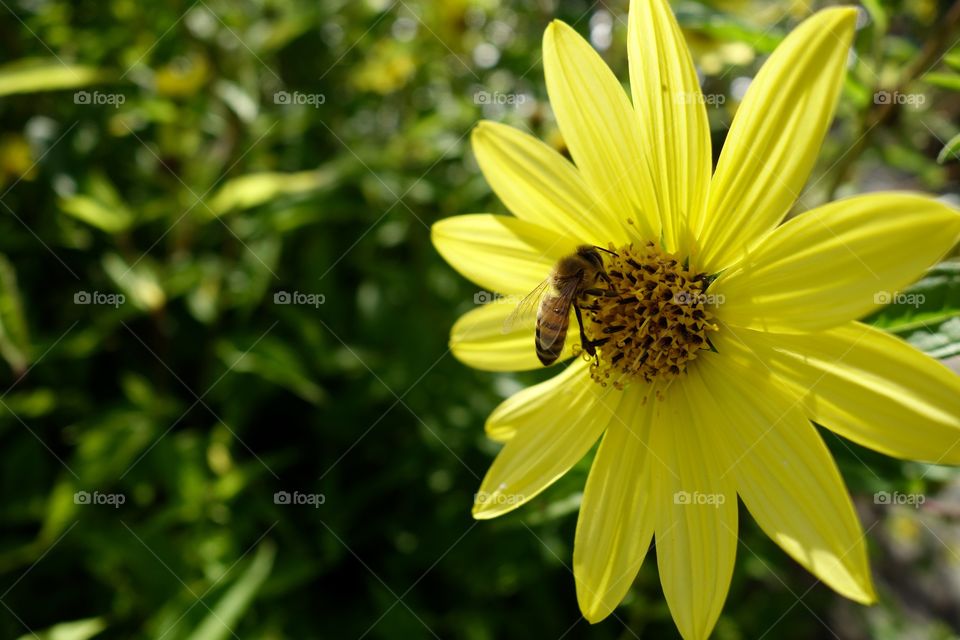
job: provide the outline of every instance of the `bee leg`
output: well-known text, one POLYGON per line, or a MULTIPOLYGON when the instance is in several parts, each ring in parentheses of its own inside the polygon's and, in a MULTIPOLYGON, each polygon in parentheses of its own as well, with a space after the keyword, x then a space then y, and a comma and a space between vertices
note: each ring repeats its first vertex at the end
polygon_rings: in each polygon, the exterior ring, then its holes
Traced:
POLYGON ((573 306, 578 323, 582 349, 591 356, 596 356, 596 351, 594 343, 588 339, 585 333, 581 310, 576 303, 573 306))

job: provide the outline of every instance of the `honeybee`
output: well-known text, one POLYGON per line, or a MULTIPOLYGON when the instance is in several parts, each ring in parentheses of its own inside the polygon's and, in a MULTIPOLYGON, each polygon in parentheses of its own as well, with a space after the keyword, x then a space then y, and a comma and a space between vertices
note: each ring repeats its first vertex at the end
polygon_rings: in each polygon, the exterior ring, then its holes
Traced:
POLYGON ((606 295, 608 290, 596 288, 598 281, 610 282, 605 270, 600 251, 612 252, 589 245, 580 245, 574 253, 559 259, 548 277, 520 302, 505 324, 506 331, 520 318, 526 316, 535 306, 537 310, 536 319, 535 346, 537 357, 545 367, 557 361, 563 350, 569 323, 569 312, 572 305, 579 325, 581 346, 589 355, 594 356, 599 342, 591 342, 585 334, 581 310, 579 304, 587 295, 606 295))

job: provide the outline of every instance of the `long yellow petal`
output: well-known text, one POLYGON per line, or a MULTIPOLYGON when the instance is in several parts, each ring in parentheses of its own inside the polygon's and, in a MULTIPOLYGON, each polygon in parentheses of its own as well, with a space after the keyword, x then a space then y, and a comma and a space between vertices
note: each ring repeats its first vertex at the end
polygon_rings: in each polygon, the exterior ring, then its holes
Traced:
POLYGON ((960 212, 927 196, 885 191, 834 202, 805 213, 787 222, 771 234, 733 270, 722 275, 711 289, 721 302, 717 313, 722 322, 742 327, 791 333, 822 330, 860 318, 887 301, 902 289, 916 280, 960 239, 960 212))
POLYGON ((651 439, 651 456, 657 456, 651 467, 657 511, 655 536, 660 579, 668 606, 681 635, 687 640, 702 640, 709 636, 723 607, 731 579, 737 547, 737 503, 733 477, 723 475, 724 448, 721 435, 711 429, 711 408, 705 405, 688 378, 673 382, 664 401, 650 400, 658 404, 651 439))
POLYGON ((587 453, 600 436, 614 415, 623 393, 615 390, 603 390, 590 380, 585 367, 580 369, 580 383, 556 388, 551 398, 536 416, 529 416, 534 422, 529 428, 519 427, 497 456, 482 482, 474 503, 473 514, 476 519, 489 519, 509 512, 530 500, 564 474, 587 453))
POLYGON ((545 80, 550 100, 558 125, 575 163, 591 189, 594 197, 605 200, 609 210, 635 222, 634 232, 642 239, 659 239, 660 223, 649 160, 642 156, 641 124, 622 86, 596 51, 575 31, 563 22, 555 20, 546 29, 543 44, 545 80))
POLYGON ((799 563, 826 584, 844 596, 865 604, 875 601, 866 550, 864 534, 833 458, 813 425, 807 420, 802 408, 756 356, 733 340, 720 338, 715 345, 723 357, 698 360, 695 375, 702 376, 701 400, 713 406, 713 427, 722 433, 734 457, 723 473, 735 479, 737 490, 745 505, 764 532, 799 563))
MULTIPOLYGON (((520 323, 506 322, 516 308, 518 296, 497 298, 461 316, 452 327, 449 345, 456 359, 475 369, 500 372, 533 370, 543 368, 535 353, 534 317, 530 322, 520 323)), ((572 318, 564 351, 558 363, 571 356, 572 348, 579 342, 576 338, 576 320, 572 318)))
POLYGON ((654 525, 647 454, 652 402, 642 404, 643 394, 639 389, 628 388, 618 411, 619 419, 612 420, 602 440, 587 481, 577 523, 573 560, 573 567, 579 604, 585 618, 593 624, 608 616, 624 598, 638 572, 652 540, 654 525))
POLYGON ((616 215, 607 208, 606 201, 592 196, 586 183, 576 168, 554 149, 533 137, 512 127, 484 120, 472 132, 472 144, 474 153, 488 183, 505 205, 518 217, 550 229, 560 230, 587 243, 605 247, 609 241, 619 245, 627 239, 616 215))
POLYGON ((832 119, 845 72, 845 67, 854 32, 856 9, 848 7, 820 11, 797 27, 776 49, 753 80, 730 128, 711 184, 705 224, 700 239, 701 251, 698 266, 714 273, 733 264, 751 245, 778 224, 799 196, 817 157, 823 139, 832 119))
POLYGON ((668 250, 688 250, 702 223, 712 166, 710 134, 705 105, 694 66, 683 36, 666 0, 631 0, 628 33, 628 50, 633 104, 641 123, 642 141, 642 154, 650 159, 663 231, 663 241, 668 250))
POLYGON ((487 418, 485 429, 488 437, 496 441, 505 442, 513 438, 517 430, 529 427, 535 429, 541 423, 551 421, 560 421, 570 409, 565 399, 580 391, 580 387, 591 383, 586 374, 587 363, 579 360, 572 363, 555 376, 544 382, 525 388, 505 400, 487 418))
POLYGON ((578 244, 576 240, 535 224, 509 216, 486 214, 466 214, 441 220, 432 226, 431 235, 434 246, 449 264, 465 277, 487 290, 477 294, 492 296, 494 292, 505 294, 527 294, 548 277, 552 268, 560 258, 573 252, 578 244))
POLYGON ((916 350, 899 338, 859 323, 851 323, 822 333, 803 335, 779 335, 745 332, 739 334, 802 401, 811 419, 850 440, 893 457, 943 464, 960 464, 960 377, 942 364, 916 350))

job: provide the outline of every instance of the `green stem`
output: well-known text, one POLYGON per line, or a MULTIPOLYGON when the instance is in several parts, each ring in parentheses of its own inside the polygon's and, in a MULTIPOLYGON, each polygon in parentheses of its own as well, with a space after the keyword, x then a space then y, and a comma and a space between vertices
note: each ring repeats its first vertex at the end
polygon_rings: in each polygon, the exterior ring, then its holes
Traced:
MULTIPOLYGON (((931 38, 927 40, 920 53, 902 75, 891 94, 903 93, 908 85, 934 66, 945 53, 944 48, 952 45, 953 41, 950 36, 955 35, 955 31, 960 22, 960 0, 956 1, 948 11, 931 38)), ((899 105, 891 100, 878 104, 866 111, 857 133, 857 140, 838 162, 829 189, 829 199, 833 199, 838 188, 848 179, 853 166, 868 146, 873 136, 895 113, 899 105)), ((870 95, 874 95, 881 89, 877 85, 870 95)))

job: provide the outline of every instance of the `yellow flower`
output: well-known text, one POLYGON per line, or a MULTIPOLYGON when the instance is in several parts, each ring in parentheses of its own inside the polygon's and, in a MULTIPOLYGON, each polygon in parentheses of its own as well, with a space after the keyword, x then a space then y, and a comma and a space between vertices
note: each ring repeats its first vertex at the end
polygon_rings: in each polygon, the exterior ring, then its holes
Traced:
MULTIPOLYGON (((655 536, 661 585, 675 622, 685 639, 708 637, 728 592, 738 540, 737 495, 760 526, 790 556, 839 593, 860 603, 874 602, 864 535, 837 467, 812 422, 886 455, 948 464, 960 463, 960 378, 900 340, 856 321, 917 278, 960 239, 960 213, 927 196, 891 192, 857 196, 822 206, 781 224, 808 177, 838 101, 857 15, 853 8, 824 9, 801 24, 774 52, 749 87, 711 176, 711 145, 705 106, 687 47, 666 0, 632 0, 628 36, 632 102, 598 54, 569 25, 554 21, 543 36, 547 91, 574 164, 524 132, 486 121, 473 132, 474 153, 492 188, 516 217, 474 213, 444 220, 433 226, 433 243, 450 264, 485 290, 522 297, 543 282, 560 259, 589 244, 614 252, 602 255, 608 280, 595 283, 611 295, 581 295, 586 339, 597 345, 595 358, 577 358, 553 379, 518 392, 494 411, 485 426, 490 437, 505 443, 478 491, 473 515, 481 520, 507 513, 540 493, 601 441, 585 487, 576 533, 573 562, 578 602, 591 623, 608 616, 625 596, 655 536)), ((490 303, 468 313, 454 325, 450 343, 458 359, 491 372, 539 368, 531 324, 503 327, 514 305, 490 303)), ((580 340, 570 338, 560 359, 570 358, 580 340)))

